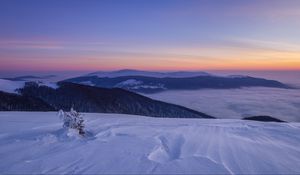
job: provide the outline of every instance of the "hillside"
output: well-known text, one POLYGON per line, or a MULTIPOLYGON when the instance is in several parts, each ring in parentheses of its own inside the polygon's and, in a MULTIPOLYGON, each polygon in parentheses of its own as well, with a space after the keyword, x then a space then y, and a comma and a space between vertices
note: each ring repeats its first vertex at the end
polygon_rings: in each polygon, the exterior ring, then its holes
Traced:
POLYGON ((72 107, 81 112, 115 113, 141 115, 145 116, 160 117, 185 118, 215 118, 211 116, 177 105, 175 105, 151 99, 138 94, 117 88, 112 89, 95 87, 64 82, 59 84, 60 85, 56 89, 32 82, 27 82, 24 87, 18 90, 19 95, 15 95, 8 93, 1 93, 2 97, 0 100, 0 110, 19 111, 24 109, 27 111, 50 111, 62 109, 64 110, 68 110, 72 107), (29 104, 30 108, 26 109, 29 104), (30 100, 24 100, 26 99, 32 99, 30 100))

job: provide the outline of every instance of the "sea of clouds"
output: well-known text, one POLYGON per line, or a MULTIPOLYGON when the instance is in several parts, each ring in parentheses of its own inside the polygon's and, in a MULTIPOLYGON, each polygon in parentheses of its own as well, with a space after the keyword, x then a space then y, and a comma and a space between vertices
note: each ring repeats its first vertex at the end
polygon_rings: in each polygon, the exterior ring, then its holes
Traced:
POLYGON ((276 80, 295 87, 295 89, 266 88, 262 87, 258 87, 234 89, 208 89, 189 91, 169 91, 153 94, 147 94, 149 97, 160 100, 188 107, 214 116, 218 118, 243 118, 248 116, 263 115, 267 115, 291 122, 300 122, 300 71, 265 71, 241 72, 239 71, 235 72, 229 71, 231 72, 209 72, 219 75, 246 75, 250 76, 276 80))
POLYGON ((165 92, 147 95, 152 98, 180 105, 203 112, 218 118, 240 118, 258 115, 269 115, 286 121, 295 122, 300 122, 300 89, 289 89, 267 88, 242 88, 240 89, 218 90, 206 89, 208 90, 184 91, 165 91, 165 92))
POLYGON ((236 89, 216 90, 210 89, 187 91, 169 91, 153 94, 147 94, 147 96, 155 99, 164 101, 188 107, 198 111, 203 112, 218 118, 241 118, 249 116, 263 115, 267 115, 291 122, 300 122, 300 89, 291 89, 269 88, 264 88, 261 87, 257 88, 246 88, 236 89))

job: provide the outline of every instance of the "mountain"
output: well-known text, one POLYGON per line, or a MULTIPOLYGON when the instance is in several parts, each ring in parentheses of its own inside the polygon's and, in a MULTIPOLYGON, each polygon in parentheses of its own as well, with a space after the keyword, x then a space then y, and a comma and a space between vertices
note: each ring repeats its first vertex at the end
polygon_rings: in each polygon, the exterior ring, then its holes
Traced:
POLYGON ((267 116, 253 116, 251 117, 246 117, 242 119, 245 120, 252 120, 256 121, 269 122, 286 122, 284 121, 273 117, 267 116))
POLYGON ((58 87, 57 83, 55 83, 47 81, 35 80, 28 80, 10 79, 0 79, 0 91, 1 91, 9 93, 18 93, 17 90, 23 88, 25 85, 25 83, 32 82, 33 82, 39 85, 40 86, 47 86, 55 89, 56 88, 58 87))
POLYGON ((112 71, 100 71, 91 73, 86 75, 87 76, 88 76, 107 77, 112 78, 124 76, 141 76, 150 77, 163 78, 168 77, 179 78, 186 77, 205 76, 209 76, 210 74, 200 71, 184 71, 166 72, 162 72, 146 71, 138 70, 126 69, 122 69, 124 70, 112 71))
POLYGON ((46 103, 42 100, 34 97, 17 95, 18 94, 7 93, 0 91, 0 111, 53 111, 54 109, 53 107, 46 103))
POLYGON ((9 106, 9 108, 1 108, 0 110, 18 110, 23 109, 27 105, 31 105, 29 109, 33 111, 42 111, 47 110, 52 111, 61 109, 68 110, 72 107, 81 112, 113 113, 130 114, 157 117, 180 118, 214 118, 214 117, 180 106, 154 100, 144 96, 118 88, 109 89, 64 82, 59 83, 59 87, 53 88, 35 83, 36 82, 27 82, 24 87, 18 90, 20 95, 6 93, 2 92, 2 98, 0 98, 0 106, 9 106), (24 101, 24 106, 19 107, 19 104, 23 104, 24 101), (41 106, 35 105, 41 102, 41 106), (13 100, 6 100, 11 99, 13 100))
POLYGON ((27 75, 29 76, 21 76, 10 78, 2 78, 4 79, 14 81, 37 81, 41 80, 39 81, 50 79, 56 77, 55 75, 51 75, 39 76, 27 75))
POLYGON ((156 77, 136 76, 107 77, 89 76, 85 76, 68 79, 63 81, 67 82, 71 82, 80 84, 84 84, 92 86, 110 88, 116 87, 125 89, 136 92, 148 93, 152 93, 167 90, 194 90, 206 88, 219 89, 225 89, 247 87, 259 87, 257 86, 265 87, 288 88, 290 87, 278 81, 252 77, 246 76, 220 77, 215 76, 204 76, 191 77, 175 78, 168 77, 160 78, 156 77))

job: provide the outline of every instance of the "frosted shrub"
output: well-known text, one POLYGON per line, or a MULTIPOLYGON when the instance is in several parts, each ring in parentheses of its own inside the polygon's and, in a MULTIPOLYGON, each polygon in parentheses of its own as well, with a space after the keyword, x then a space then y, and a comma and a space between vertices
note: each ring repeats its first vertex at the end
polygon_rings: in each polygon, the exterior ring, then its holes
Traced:
POLYGON ((71 108, 70 112, 65 112, 62 110, 61 109, 58 113, 59 118, 63 121, 63 128, 70 128, 78 130, 79 135, 85 136, 84 125, 84 120, 81 115, 81 114, 76 111, 72 108, 71 108))

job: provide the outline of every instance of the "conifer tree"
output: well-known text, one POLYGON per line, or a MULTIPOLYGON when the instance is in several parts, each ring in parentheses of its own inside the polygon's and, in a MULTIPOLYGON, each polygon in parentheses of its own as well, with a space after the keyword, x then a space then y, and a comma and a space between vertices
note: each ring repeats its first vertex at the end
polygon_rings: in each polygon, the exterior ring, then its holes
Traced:
POLYGON ((70 112, 65 112, 62 110, 61 109, 58 113, 59 118, 63 121, 63 128, 70 128, 78 130, 79 135, 85 136, 84 126, 85 128, 84 121, 84 120, 80 113, 79 113, 72 108, 71 108, 70 112))

